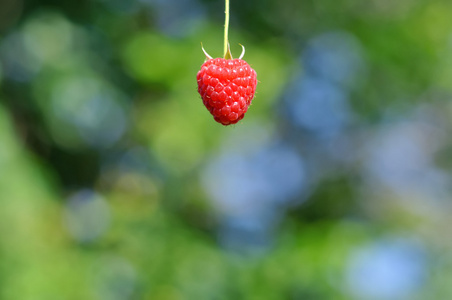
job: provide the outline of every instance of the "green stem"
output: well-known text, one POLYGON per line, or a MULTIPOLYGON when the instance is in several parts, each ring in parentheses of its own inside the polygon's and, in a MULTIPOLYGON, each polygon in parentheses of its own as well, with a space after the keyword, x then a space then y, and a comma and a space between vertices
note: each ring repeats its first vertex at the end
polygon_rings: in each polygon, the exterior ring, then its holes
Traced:
POLYGON ((225 0, 225 19, 224 38, 224 57, 228 59, 229 58, 231 58, 228 42, 228 38, 229 20, 229 0, 225 0))

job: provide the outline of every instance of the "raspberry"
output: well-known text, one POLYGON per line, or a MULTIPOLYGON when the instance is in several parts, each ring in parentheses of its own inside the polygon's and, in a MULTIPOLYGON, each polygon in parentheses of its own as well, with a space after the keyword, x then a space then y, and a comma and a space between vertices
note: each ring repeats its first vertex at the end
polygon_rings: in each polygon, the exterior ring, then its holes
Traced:
POLYGON ((209 59, 202 65, 200 70, 197 75, 198 91, 202 98, 204 104, 216 121, 224 125, 228 125, 235 124, 243 118, 249 107, 254 96, 257 83, 256 72, 251 68, 247 62, 241 59, 234 59, 216 58, 214 59, 209 59))

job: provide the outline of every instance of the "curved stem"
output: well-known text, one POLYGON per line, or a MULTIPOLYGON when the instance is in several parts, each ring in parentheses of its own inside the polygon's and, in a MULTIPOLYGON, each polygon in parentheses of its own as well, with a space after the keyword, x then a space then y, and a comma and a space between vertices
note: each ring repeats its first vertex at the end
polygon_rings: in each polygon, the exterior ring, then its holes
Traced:
POLYGON ((224 57, 226 58, 228 52, 228 37, 229 19, 229 0, 225 0, 225 19, 224 38, 224 57))

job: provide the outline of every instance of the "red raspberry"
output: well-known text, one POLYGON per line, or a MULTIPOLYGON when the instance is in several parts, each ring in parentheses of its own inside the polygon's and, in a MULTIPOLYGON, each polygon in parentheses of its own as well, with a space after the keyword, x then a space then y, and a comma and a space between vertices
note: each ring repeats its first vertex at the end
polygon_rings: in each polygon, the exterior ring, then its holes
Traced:
POLYGON ((204 104, 216 121, 224 125, 229 125, 234 124, 241 120, 248 109, 254 96, 257 83, 256 72, 251 68, 247 62, 241 59, 234 59, 216 58, 214 59, 209 59, 202 65, 200 70, 197 75, 198 91, 202 98, 204 104))

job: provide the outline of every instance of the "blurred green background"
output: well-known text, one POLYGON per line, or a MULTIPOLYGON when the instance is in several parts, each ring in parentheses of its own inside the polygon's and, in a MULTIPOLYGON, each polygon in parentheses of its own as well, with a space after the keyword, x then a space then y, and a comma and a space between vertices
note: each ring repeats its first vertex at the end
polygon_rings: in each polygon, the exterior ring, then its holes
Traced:
POLYGON ((338 0, 267 0, 231 1, 231 24, 229 36, 234 57, 240 54, 239 42, 247 47, 246 60, 256 70, 259 82, 255 99, 243 121, 227 128, 214 122, 197 93, 196 74, 204 60, 200 42, 213 57, 222 56, 224 2, 209 0, 0 0, 0 299, 306 299, 450 299, 452 295, 452 187, 452 3, 448 0, 338 0))

